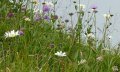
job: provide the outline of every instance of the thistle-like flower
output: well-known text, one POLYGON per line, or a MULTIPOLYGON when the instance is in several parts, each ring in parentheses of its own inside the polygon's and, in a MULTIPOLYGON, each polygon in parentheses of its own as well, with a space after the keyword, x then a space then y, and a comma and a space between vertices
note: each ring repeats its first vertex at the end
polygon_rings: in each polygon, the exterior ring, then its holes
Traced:
POLYGON ((50 7, 47 5, 43 5, 43 12, 49 12, 50 11, 50 7))
POLYGON ((44 16, 45 21, 46 20, 50 20, 50 17, 48 16, 44 16))
POLYGON ((18 34, 19 32, 19 35, 24 35, 24 32, 21 30, 19 30, 18 34))
POLYGON ((54 6, 54 4, 50 2, 44 2, 43 5, 43 12, 49 12, 54 6))
POLYGON ((91 7, 92 11, 95 13, 99 12, 95 9, 97 9, 97 5, 93 4, 91 7))
POLYGON ((97 5, 93 4, 91 7, 91 9, 97 9, 97 5))
POLYGON ((57 52, 54 54, 60 57, 62 57, 66 56, 66 53, 61 51, 57 52))
POLYGON ((12 31, 5 32, 5 36, 4 34, 5 38, 13 37, 17 37, 16 36, 20 35, 18 30, 17 32, 16 30, 16 33, 13 29, 12 31))
POLYGON ((34 21, 38 21, 42 18, 41 17, 39 12, 35 12, 33 19, 34 17, 34 21))

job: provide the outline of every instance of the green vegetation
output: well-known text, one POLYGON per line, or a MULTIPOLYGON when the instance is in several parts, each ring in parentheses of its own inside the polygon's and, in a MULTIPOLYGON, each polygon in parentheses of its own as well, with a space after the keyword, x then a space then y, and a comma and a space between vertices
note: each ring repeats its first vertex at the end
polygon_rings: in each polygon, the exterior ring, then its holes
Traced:
MULTIPOLYGON (((83 5, 80 5, 78 14, 78 21, 75 27, 72 26, 73 25, 71 20, 68 20, 62 21, 61 17, 59 17, 50 11, 49 13, 45 14, 44 15, 44 11, 48 11, 43 8, 43 12, 42 13, 38 12, 33 12, 33 10, 31 9, 27 9, 25 6, 24 8, 22 3, 10 3, 10 2, 6 0, 2 0, 1 2, 0 0, 0 72, 120 72, 120 54, 119 45, 118 48, 111 48, 109 41, 110 41, 107 35, 107 32, 109 28, 110 21, 112 17, 112 14, 106 14, 105 17, 106 21, 105 26, 103 31, 103 35, 102 39, 97 40, 96 33, 96 19, 97 9, 96 8, 92 8, 93 12, 89 13, 91 15, 86 21, 87 25, 84 29, 84 24, 83 20, 84 14, 83 5), (66 25, 67 23, 71 23, 71 28, 67 29, 66 25), (15 30, 16 34, 12 33, 9 32, 13 30, 15 30), (63 55, 59 54, 58 55, 59 51, 63 51, 63 55), (94 29, 95 27, 95 33, 93 33, 92 29, 94 29), (45 17, 46 14, 49 17, 45 17)), ((72 13, 69 14, 70 19, 72 19, 72 13)), ((33 2, 33 5, 38 3, 37 2, 33 2)), ((76 11, 78 11, 77 9, 76 7, 76 11)))

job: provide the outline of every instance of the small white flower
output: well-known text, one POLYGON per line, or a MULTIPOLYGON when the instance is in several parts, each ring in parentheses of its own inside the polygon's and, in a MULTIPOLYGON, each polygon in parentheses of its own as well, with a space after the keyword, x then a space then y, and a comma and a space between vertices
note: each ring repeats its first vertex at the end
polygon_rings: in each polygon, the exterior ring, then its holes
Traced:
POLYGON ((83 64, 85 64, 87 62, 86 59, 80 59, 82 60, 78 61, 78 65, 83 64))
POLYGON ((5 32, 5 38, 18 36, 19 35, 19 31, 16 31, 16 33, 13 29, 12 31, 5 32))
POLYGON ((98 61, 103 61, 103 56, 100 56, 95 59, 98 61))
POLYGON ((23 19, 26 21, 31 21, 30 18, 26 17, 28 18, 23 19))
POLYGON ((84 9, 85 7, 85 5, 83 4, 78 5, 80 6, 80 9, 84 9))
POLYGON ((109 14, 104 14, 103 16, 108 19, 112 18, 111 17, 111 15, 109 14))
POLYGON ((54 54, 61 57, 66 56, 66 53, 61 51, 60 51, 56 53, 54 54))
POLYGON ((90 33, 86 36, 89 38, 95 38, 94 34, 92 33, 90 33))
POLYGON ((118 67, 119 66, 113 66, 112 68, 113 72, 117 72, 119 70, 118 67))

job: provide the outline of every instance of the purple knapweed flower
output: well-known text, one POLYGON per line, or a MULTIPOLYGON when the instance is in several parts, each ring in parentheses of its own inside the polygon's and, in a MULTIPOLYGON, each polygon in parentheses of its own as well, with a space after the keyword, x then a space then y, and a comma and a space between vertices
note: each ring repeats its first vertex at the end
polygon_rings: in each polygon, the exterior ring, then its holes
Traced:
POLYGON ((34 14, 34 21, 39 21, 41 18, 40 14, 37 12, 34 14))
POLYGON ((98 8, 97 5, 93 4, 91 7, 91 9, 97 9, 98 8))
POLYGON ((97 9, 97 5, 93 4, 91 7, 92 11, 95 13, 99 12, 95 9, 97 9))
POLYGON ((50 7, 47 5, 43 5, 43 12, 49 12, 50 11, 50 7))
POLYGON ((21 29, 18 33, 20 35, 24 35, 24 33, 21 29))
POLYGON ((50 17, 48 16, 44 16, 44 19, 49 20, 50 20, 50 17))

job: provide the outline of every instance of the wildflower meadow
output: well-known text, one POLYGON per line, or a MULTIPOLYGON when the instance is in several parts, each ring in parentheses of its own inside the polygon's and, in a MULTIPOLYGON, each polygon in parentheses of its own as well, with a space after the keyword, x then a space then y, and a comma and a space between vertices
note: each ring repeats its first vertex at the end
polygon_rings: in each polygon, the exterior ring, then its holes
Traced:
POLYGON ((90 9, 86 10, 87 5, 82 4, 81 1, 71 0, 74 3, 71 3, 75 6, 73 7, 74 11, 69 13, 67 13, 65 17, 60 16, 57 12, 57 5, 59 0, 42 0, 42 2, 39 1, 41 0, 0 0, 0 72, 120 72, 120 44, 117 44, 117 46, 112 46, 111 43, 111 38, 112 38, 109 34, 109 27, 111 27, 113 23, 111 21, 114 16, 115 15, 110 12, 103 14, 104 22, 104 27, 101 29, 98 29, 97 22, 97 17, 99 10, 98 11, 98 6, 94 4, 89 7, 90 9), (98 30, 99 30, 103 33, 102 34, 99 38, 98 35, 99 35, 98 30), (77 20, 76 24, 74 24, 75 19, 77 20), (72 16, 77 15, 74 17, 72 16))

